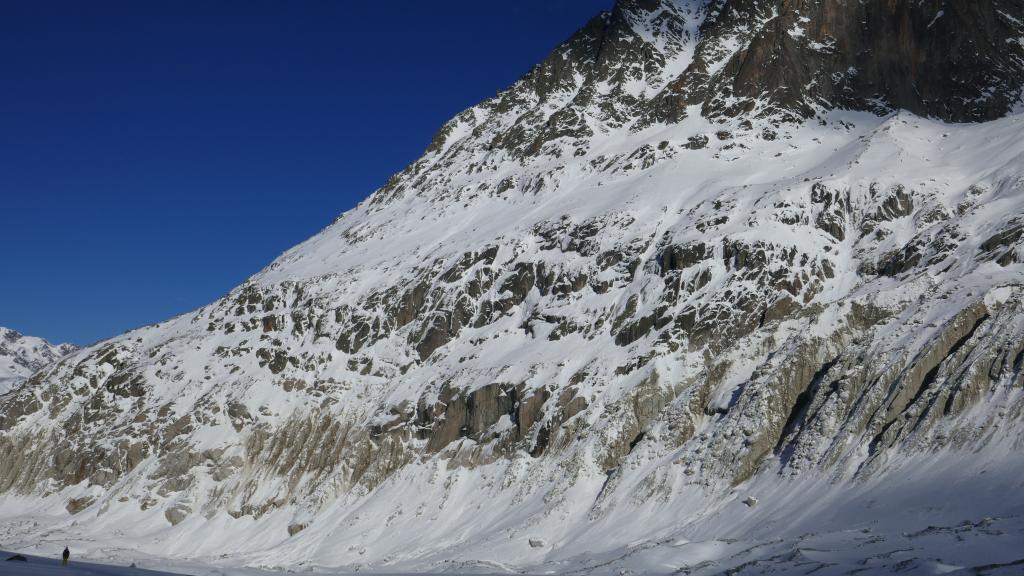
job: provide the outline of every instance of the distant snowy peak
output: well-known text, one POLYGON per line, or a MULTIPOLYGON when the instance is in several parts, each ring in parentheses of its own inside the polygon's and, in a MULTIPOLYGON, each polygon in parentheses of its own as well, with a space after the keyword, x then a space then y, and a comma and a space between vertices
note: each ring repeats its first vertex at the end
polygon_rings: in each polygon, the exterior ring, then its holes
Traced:
POLYGON ((54 345, 41 338, 22 335, 18 332, 8 328, 0 327, 0 395, 16 387, 35 372, 53 363, 60 358, 76 350, 77 346, 70 344, 64 344, 54 345))

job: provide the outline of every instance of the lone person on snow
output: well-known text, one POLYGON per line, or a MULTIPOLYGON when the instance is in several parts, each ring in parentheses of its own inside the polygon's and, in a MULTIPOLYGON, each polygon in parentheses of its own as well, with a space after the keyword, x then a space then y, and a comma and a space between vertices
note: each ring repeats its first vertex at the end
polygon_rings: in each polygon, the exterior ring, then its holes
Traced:
POLYGON ((70 552, 67 546, 66 546, 62 554, 62 565, 68 565, 69 558, 70 554, 70 552))

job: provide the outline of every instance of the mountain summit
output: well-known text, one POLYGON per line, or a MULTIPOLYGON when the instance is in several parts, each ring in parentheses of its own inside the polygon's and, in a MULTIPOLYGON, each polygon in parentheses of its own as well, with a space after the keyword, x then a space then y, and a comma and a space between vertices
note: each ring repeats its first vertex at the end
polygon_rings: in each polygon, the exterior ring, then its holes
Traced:
MULTIPOLYGON (((874 2, 745 0, 708 3, 696 56, 685 72, 664 91, 670 117, 673 107, 700 105, 704 116, 787 113, 810 119, 820 110, 843 109, 877 111, 904 109, 920 115, 955 122, 989 120, 1004 116, 1019 99, 1024 81, 1024 53, 1020 33, 1021 5, 1012 1, 943 0, 874 2)), ((640 2, 635 9, 658 11, 659 2, 640 2)))
POLYGON ((263 566, 398 570, 719 572, 757 562, 763 569, 846 569, 869 557, 878 571, 943 566, 995 565, 1005 559, 975 554, 1021 536, 1024 387, 1024 116, 1019 114, 1024 62, 1024 6, 1011 1, 630 1, 594 18, 513 86, 445 123, 422 156, 357 207, 219 300, 196 311, 81 349, 0 402, 0 543, 28 546, 46 530, 107 557, 130 552, 263 566))

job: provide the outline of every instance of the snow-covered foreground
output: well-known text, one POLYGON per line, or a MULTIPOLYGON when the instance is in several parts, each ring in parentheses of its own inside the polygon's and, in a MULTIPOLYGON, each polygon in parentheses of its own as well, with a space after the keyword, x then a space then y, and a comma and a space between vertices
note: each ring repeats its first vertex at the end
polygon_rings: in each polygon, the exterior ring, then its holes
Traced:
MULTIPOLYGON (((166 573, 131 567, 108 565, 85 562, 72 562, 67 566, 62 566, 59 559, 27 555, 25 561, 12 561, 8 560, 16 554, 0 549, 0 575, 6 576, 23 575, 41 575, 62 574, 70 576, 139 576, 165 574, 166 573)), ((59 556, 59 549, 55 555, 59 556)))
MULTIPOLYGON (((809 533, 793 538, 772 538, 760 540, 740 540, 728 539, 701 541, 672 540, 640 544, 622 552, 598 558, 589 558, 575 566, 570 560, 559 567, 550 567, 537 574, 638 574, 669 571, 682 574, 812 574, 833 575, 861 573, 872 574, 1024 574, 1024 518, 1016 515, 1011 517, 965 519, 959 522, 926 526, 918 530, 899 532, 882 520, 867 522, 860 528, 831 532, 809 533)), ((255 576, 280 573, 218 564, 168 562, 155 559, 135 563, 153 569, 75 561, 67 568, 61 567, 58 560, 31 556, 28 562, 0 562, 0 575, 65 574, 72 576, 126 576, 173 573, 209 576, 255 576)), ((499 567, 481 562, 455 566, 456 572, 450 572, 441 567, 433 573, 455 574, 516 573, 511 571, 497 571, 499 567)), ((301 572, 320 574, 352 574, 310 567, 301 572)), ((113 555, 120 559, 125 550, 113 555)), ((12 555, 3 551, 3 559, 12 555)))
MULTIPOLYGON (((350 548, 354 535, 340 533, 326 545, 315 537, 304 561, 291 549, 288 571, 324 574, 376 573, 571 574, 824 574, 1024 574, 1024 454, 1019 448, 1005 447, 971 455, 942 453, 923 455, 901 464, 893 471, 863 482, 832 484, 821 479, 762 476, 737 488, 728 500, 687 517, 687 509, 707 508, 708 502, 693 501, 689 507, 664 508, 652 503, 633 509, 635 514, 648 517, 650 522, 597 521, 567 534, 539 526, 525 555, 514 543, 493 545, 489 552, 476 541, 444 552, 445 559, 409 558, 380 570, 364 564, 332 567, 331 558, 350 548)), ((281 564, 275 550, 243 556, 208 554, 193 561, 163 559, 155 555, 161 548, 215 550, 218 539, 230 540, 231 523, 225 521, 217 532, 204 529, 188 533, 138 524, 112 528, 108 536, 80 528, 75 521, 19 512, 17 505, 9 500, 0 508, 0 541, 3 549, 55 557, 66 543, 78 557, 119 566, 135 563, 140 567, 198 575, 256 575, 277 572, 258 569, 281 564), (55 527, 39 533, 40 525, 55 527)), ((425 536, 399 526, 382 534, 390 541, 414 543, 425 536)), ((71 574, 135 574, 124 569, 78 566, 71 574)), ((44 573, 27 571, 32 564, 3 563, 0 575, 44 573)), ((481 513, 479 524, 464 525, 463 531, 487 534, 489 517, 481 513)), ((372 503, 362 513, 376 514, 372 503)), ((581 512, 591 503, 579 502, 581 512)), ((527 509, 537 503, 523 502, 527 509)))

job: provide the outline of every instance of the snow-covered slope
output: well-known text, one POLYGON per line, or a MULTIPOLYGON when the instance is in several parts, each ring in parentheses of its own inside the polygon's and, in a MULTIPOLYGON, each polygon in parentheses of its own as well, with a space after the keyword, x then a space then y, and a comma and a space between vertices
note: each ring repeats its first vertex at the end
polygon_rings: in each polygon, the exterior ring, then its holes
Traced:
MULTIPOLYGON (((0 544, 30 545, 35 535, 55 533, 98 551, 124 547, 150 554, 267 566, 323 566, 500 571, 505 569, 673 572, 687 566, 710 573, 756 559, 794 566, 826 537, 854 563, 877 553, 892 568, 938 569, 932 556, 949 542, 938 535, 910 557, 885 548, 933 524, 952 536, 967 519, 983 541, 992 526, 1021 541, 1024 381, 1024 115, 1017 114, 1024 67, 1024 7, 1011 1, 819 2, 632 0, 598 16, 514 86, 447 122, 422 157, 362 203, 220 300, 199 310, 80 350, 0 405, 0 544), (878 531, 864 557, 854 529, 878 531)), ((950 565, 973 566, 980 554, 968 548, 950 565)))
POLYGON ((52 364, 61 357, 77 349, 75 345, 67 344, 54 345, 41 338, 26 336, 8 328, 0 327, 0 396, 21 384, 37 371, 52 364))

